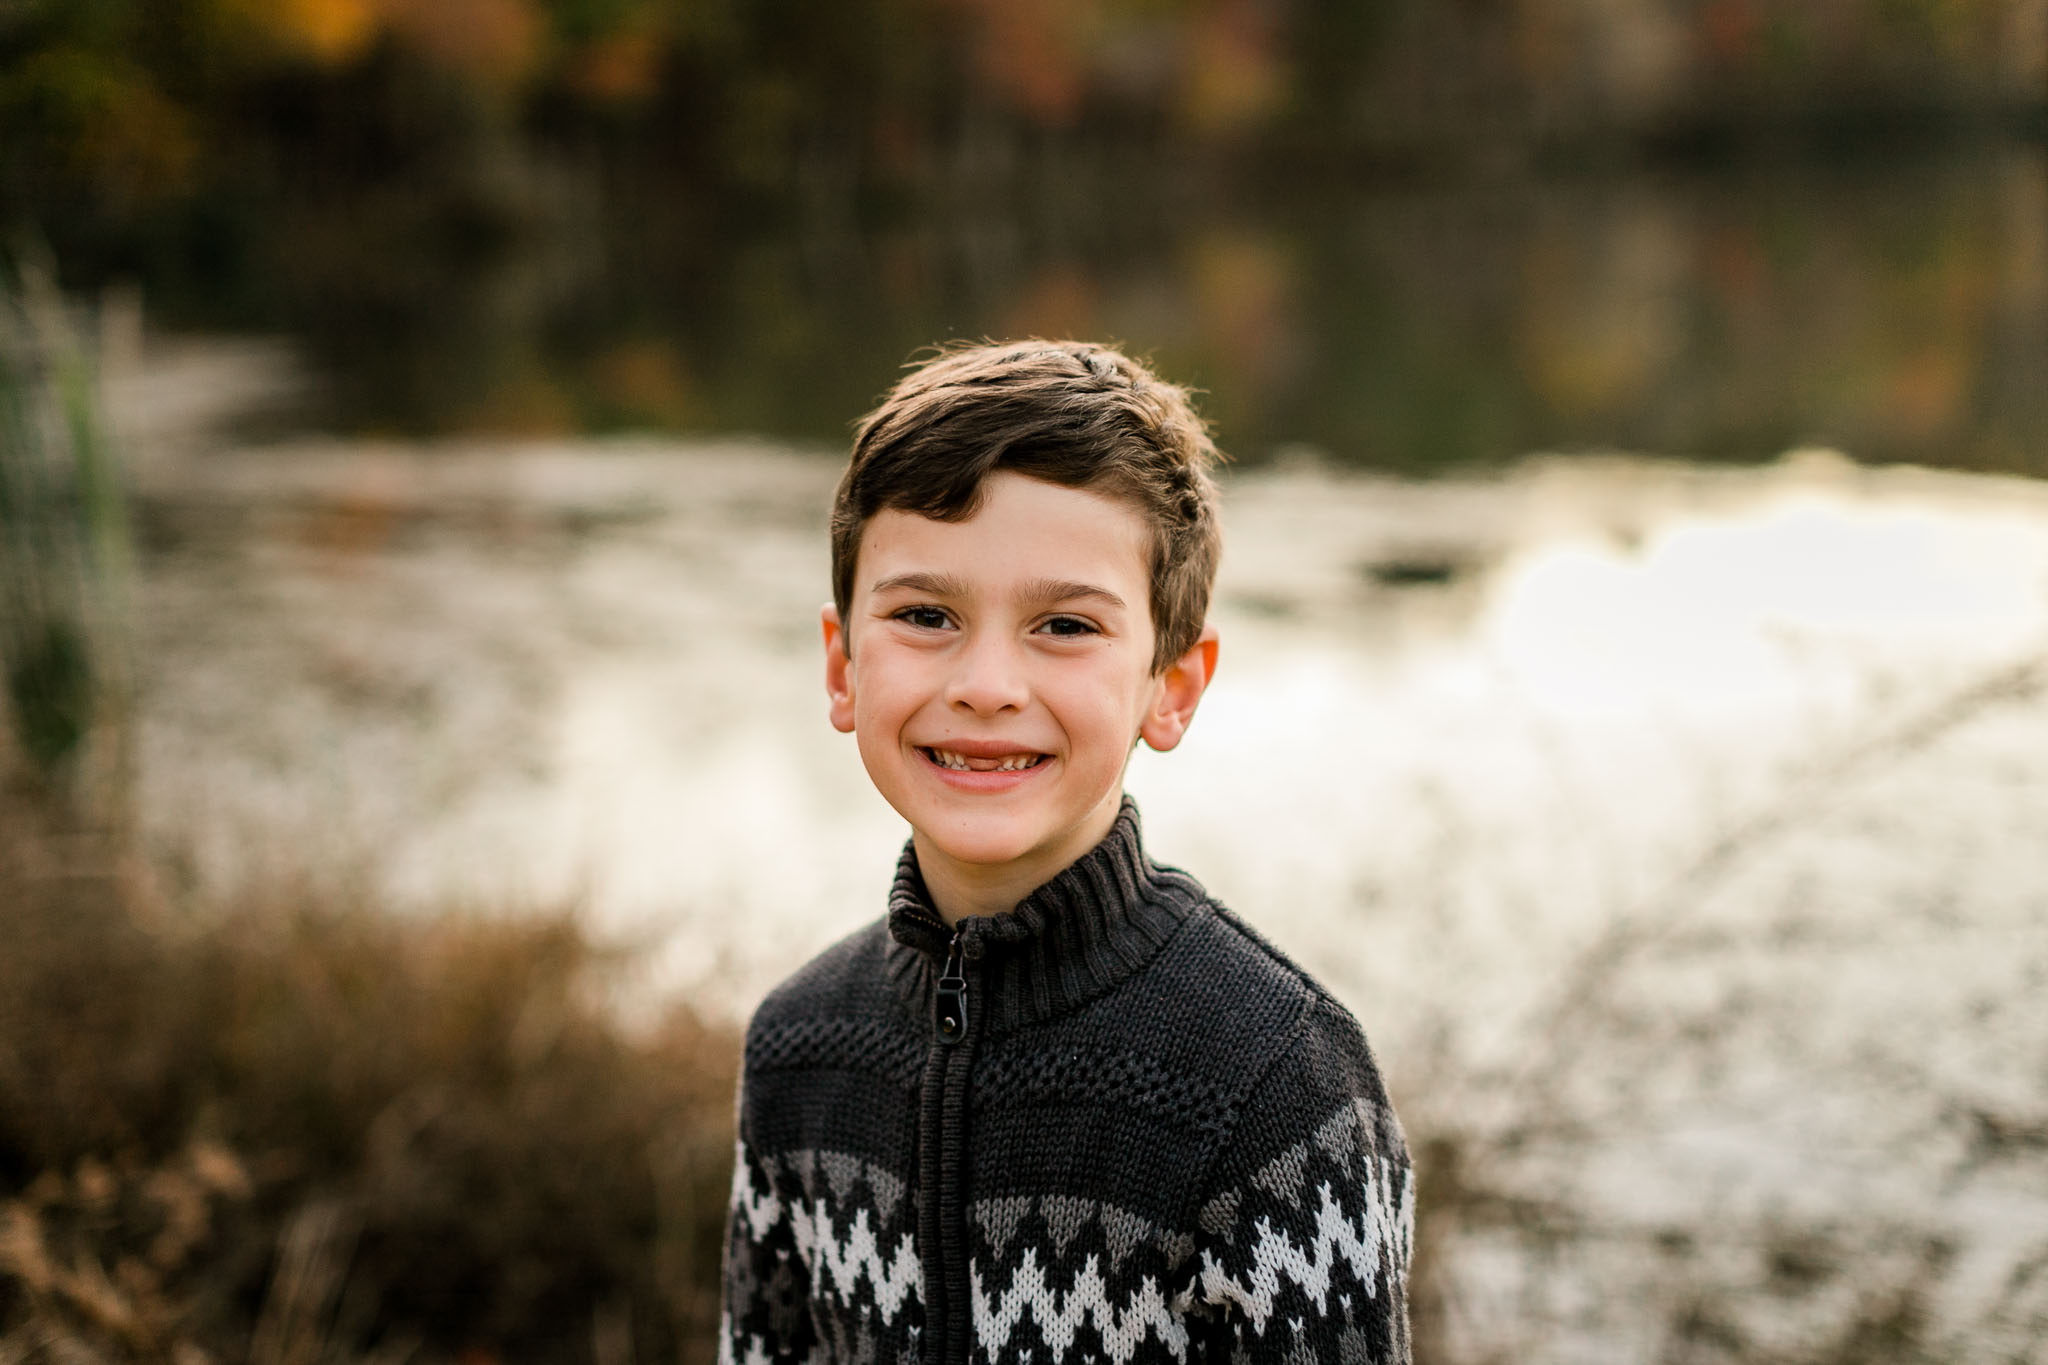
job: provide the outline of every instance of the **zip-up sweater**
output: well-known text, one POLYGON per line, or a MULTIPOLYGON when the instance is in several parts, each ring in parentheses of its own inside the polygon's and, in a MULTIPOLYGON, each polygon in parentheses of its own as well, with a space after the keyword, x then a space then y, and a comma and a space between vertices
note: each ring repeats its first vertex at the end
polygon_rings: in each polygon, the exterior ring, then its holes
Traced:
POLYGON ((747 1032, 725 1276, 721 1361, 964 1365, 1125 1365, 1129 1362, 1406 1362, 1414 1186, 1401 1132, 1360 1027, 1322 987, 1179 872, 1147 859, 1129 799, 1106 840, 1006 914, 943 923, 906 846, 885 917, 828 949, 765 999, 747 1032))

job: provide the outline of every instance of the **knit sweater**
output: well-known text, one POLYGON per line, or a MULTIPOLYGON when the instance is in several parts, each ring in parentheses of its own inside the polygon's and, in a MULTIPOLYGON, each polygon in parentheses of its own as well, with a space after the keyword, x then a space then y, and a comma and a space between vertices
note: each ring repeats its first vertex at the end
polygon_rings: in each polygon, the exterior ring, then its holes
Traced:
POLYGON ((1126 1365, 1130 1362, 1406 1362, 1414 1185, 1400 1129, 1358 1024, 1322 987, 1179 872, 1148 860, 1129 799, 1106 840, 1007 913, 944 924, 926 892, 912 848, 901 858, 886 917, 828 949, 765 999, 747 1032, 726 1265, 721 1365, 785 1361, 946 1365, 1126 1365))

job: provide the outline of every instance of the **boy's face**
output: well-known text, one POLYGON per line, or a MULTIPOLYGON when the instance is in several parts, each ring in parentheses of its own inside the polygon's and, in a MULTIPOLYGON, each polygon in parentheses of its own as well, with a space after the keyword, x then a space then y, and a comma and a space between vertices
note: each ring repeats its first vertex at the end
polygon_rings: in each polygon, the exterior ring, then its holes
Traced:
POLYGON ((944 522, 897 510, 881 511, 863 530, 847 621, 826 608, 827 683, 832 724, 856 735, 865 767, 881 794, 911 824, 926 880, 933 885, 1040 884, 1100 842, 1117 815, 1125 762, 1139 736, 1161 751, 1178 744, 1215 662, 1214 632, 1160 676, 1150 673, 1155 636, 1149 608, 1148 529, 1136 509, 1107 496, 1000 471, 989 478, 979 510, 966 521, 944 522))

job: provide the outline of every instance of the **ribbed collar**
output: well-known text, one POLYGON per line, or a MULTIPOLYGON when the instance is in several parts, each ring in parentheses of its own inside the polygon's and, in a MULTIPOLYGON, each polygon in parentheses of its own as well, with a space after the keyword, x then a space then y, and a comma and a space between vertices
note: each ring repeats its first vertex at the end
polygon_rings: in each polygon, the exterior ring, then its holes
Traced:
MULTIPOLYGON (((1125 795, 1115 824, 1094 849, 1031 893, 1010 913, 963 918, 958 927, 962 954, 978 978, 977 1015, 992 1032, 1056 1015, 1103 993, 1147 963, 1201 901, 1199 889, 1183 875, 1152 863, 1144 852, 1136 803, 1125 795)), ((920 1005, 953 937, 928 895, 912 843, 905 842, 890 898, 888 928, 896 943, 890 955, 892 979, 920 1005)))

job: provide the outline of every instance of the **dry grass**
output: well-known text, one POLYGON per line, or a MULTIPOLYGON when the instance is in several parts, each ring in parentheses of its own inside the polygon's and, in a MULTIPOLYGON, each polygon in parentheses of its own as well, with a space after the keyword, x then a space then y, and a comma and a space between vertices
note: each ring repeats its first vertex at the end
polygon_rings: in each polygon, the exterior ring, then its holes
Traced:
POLYGON ((196 917, 148 896, 113 842, 67 822, 52 803, 16 788, 0 801, 0 1189, 0 1362, 248 1360, 263 1365, 339 1362, 707 1359, 712 1339, 738 1040, 680 1010, 644 1037, 622 1031, 602 1001, 612 962, 568 918, 401 920, 367 905, 312 904, 285 895, 196 917))

